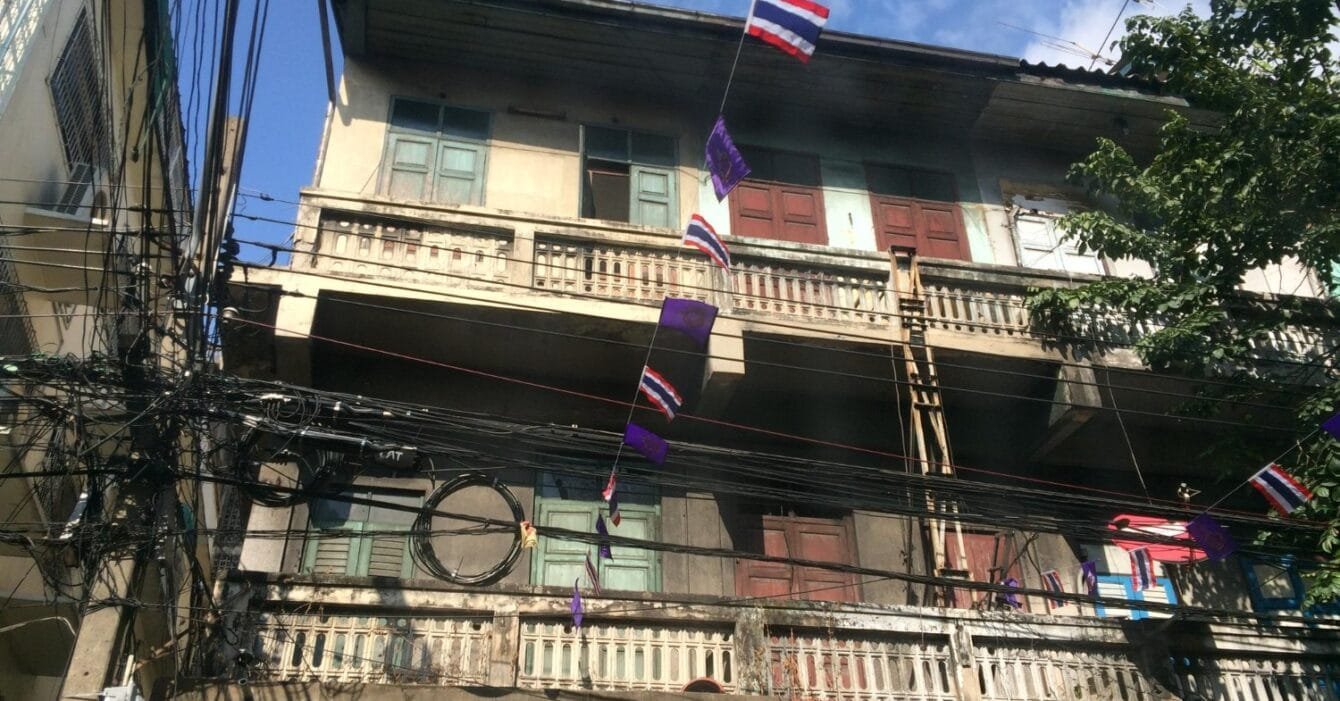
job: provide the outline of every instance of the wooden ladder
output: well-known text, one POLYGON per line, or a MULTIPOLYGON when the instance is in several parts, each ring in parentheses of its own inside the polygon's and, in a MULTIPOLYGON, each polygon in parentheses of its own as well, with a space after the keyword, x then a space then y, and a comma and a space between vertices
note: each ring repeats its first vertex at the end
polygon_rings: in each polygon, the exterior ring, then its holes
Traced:
MULTIPOLYGON (((909 463, 919 467, 923 475, 953 476, 953 463, 935 360, 934 350, 926 342, 926 301, 920 278, 916 252, 895 247, 889 250, 894 294, 896 342, 901 349, 905 371, 910 390, 909 463)), ((943 577, 968 578, 968 562, 961 528, 957 518, 958 506, 955 500, 938 498, 933 490, 926 489, 926 505, 929 516, 926 526, 930 549, 932 574, 943 577), (957 557, 950 561, 946 539, 955 538, 957 557)), ((953 606, 952 593, 949 587, 931 587, 931 604, 953 606)))

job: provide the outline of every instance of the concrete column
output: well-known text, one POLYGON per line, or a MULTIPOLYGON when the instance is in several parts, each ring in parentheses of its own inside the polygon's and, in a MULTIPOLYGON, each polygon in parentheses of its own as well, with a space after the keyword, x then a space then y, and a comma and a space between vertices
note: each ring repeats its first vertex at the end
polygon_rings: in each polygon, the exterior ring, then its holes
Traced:
POLYGON ((708 417, 721 416, 746 372, 743 337, 743 323, 737 319, 717 318, 708 345, 708 355, 703 380, 703 389, 696 413, 708 417))
MULTIPOLYGON (((125 606, 111 605, 86 614, 81 620, 67 672, 58 699, 98 699, 102 690, 116 680, 107 679, 123 653, 120 637, 122 617, 131 613, 125 606)), ((134 557, 106 561, 89 592, 89 598, 94 601, 111 598, 127 598, 131 591, 135 568, 134 557)))
POLYGON ((1033 460, 1041 460, 1063 443, 1080 428, 1095 416, 1103 404, 1092 368, 1088 366, 1063 365, 1059 368, 1047 433, 1032 455, 1033 460))
POLYGON ((527 225, 518 225, 513 232, 512 250, 509 264, 508 277, 508 282, 517 285, 531 286, 533 282, 535 262, 535 236, 534 227, 527 225))
POLYGON ((279 380, 303 386, 311 386, 311 342, 308 336, 312 329, 317 301, 314 290, 310 296, 300 296, 284 295, 279 297, 275 323, 276 369, 279 380))
POLYGON ((508 598, 508 604, 503 608, 495 609, 492 624, 492 634, 489 655, 488 685, 498 688, 508 688, 515 687, 520 664, 521 623, 516 605, 516 598, 508 598))

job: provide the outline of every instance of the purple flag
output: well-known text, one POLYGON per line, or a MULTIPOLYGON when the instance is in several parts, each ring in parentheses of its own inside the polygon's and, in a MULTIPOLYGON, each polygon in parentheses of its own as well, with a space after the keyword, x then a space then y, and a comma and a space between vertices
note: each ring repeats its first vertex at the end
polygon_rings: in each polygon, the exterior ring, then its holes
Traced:
POLYGON ((1081 563, 1082 579, 1089 596, 1098 596, 1098 586, 1097 563, 1090 561, 1085 561, 1081 563))
POLYGON ((624 443, 631 447, 648 459, 659 465, 664 463, 668 450, 666 442, 654 433, 636 424, 628 423, 624 436, 624 443))
POLYGON ((571 604, 571 613, 575 628, 580 628, 582 624, 584 616, 584 610, 579 588, 580 578, 574 581, 573 597, 571 604))
MULTIPOLYGON (((1017 609, 1022 607, 1022 603, 1019 601, 1017 592, 1013 591, 1007 591, 1005 592, 1000 592, 996 594, 996 601, 1010 606, 1017 609)), ((1015 577, 1010 577, 999 583, 1006 587, 1015 588, 1019 587, 1019 582, 1015 577)))
POLYGON ((700 347, 706 347, 718 310, 715 306, 694 300, 666 297, 664 301, 659 321, 659 326, 676 330, 685 334, 697 342, 700 347))
POLYGON ((611 547, 608 540, 609 533, 603 517, 598 514, 596 524, 596 531, 601 537, 599 544, 599 556, 606 559, 613 559, 612 554, 611 547))
POLYGON ((723 201, 727 196, 751 171, 728 134, 723 116, 719 116, 707 140, 706 149, 706 162, 711 176, 715 194, 719 201, 723 201))
POLYGON ((1210 559, 1216 561, 1225 559, 1236 550, 1236 544, 1228 531, 1208 514, 1202 513, 1190 521, 1186 527, 1186 531, 1205 552, 1210 559))
POLYGON ((1321 428, 1332 436, 1338 440, 1340 440, 1340 412, 1338 412, 1322 424, 1321 428))

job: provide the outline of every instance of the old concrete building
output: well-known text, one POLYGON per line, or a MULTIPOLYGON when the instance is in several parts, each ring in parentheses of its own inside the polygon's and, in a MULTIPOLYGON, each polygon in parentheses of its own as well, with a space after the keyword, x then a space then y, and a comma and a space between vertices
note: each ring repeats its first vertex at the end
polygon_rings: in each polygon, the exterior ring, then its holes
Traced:
MULTIPOLYGON (((246 695, 374 698, 344 682, 673 693, 702 678, 728 693, 831 699, 1334 698, 1340 691, 1333 629, 1298 624, 1301 580, 1287 559, 1159 566, 1155 587, 1133 591, 1129 556, 1104 525, 1123 513, 1177 519, 1180 483, 1213 495, 1226 484, 1197 451, 1227 424, 1251 440, 1287 444, 1287 414, 1278 409, 1206 421, 1174 415, 1195 386, 1145 371, 1129 345, 1143 330, 1093 313, 1087 338, 1052 337, 1029 326, 1026 290, 1149 271, 1140 261, 1102 259, 1061 240, 1055 218, 1077 208, 1101 206, 1065 182, 1064 171, 1102 135, 1149 154, 1167 110, 1211 118, 1155 86, 1117 76, 955 50, 828 32, 806 66, 750 40, 744 47, 724 115, 754 173, 723 203, 714 198, 701 156, 741 34, 742 20, 605 0, 335 1, 345 65, 286 267, 238 266, 224 335, 228 371, 350 398, 331 410, 390 401, 486 416, 506 424, 454 434, 461 451, 347 473, 342 495, 251 506, 239 565, 217 591, 233 612, 222 675, 251 682, 246 695), (603 593, 584 589, 586 625, 572 629, 568 602, 595 545, 544 535, 492 584, 465 587, 425 572, 409 543, 417 509, 455 471, 495 476, 537 526, 589 532, 607 507, 600 497, 665 295, 710 301, 721 311, 705 354, 661 333, 651 354, 684 393, 686 414, 668 425, 643 402, 632 416, 672 443, 663 468, 623 453, 622 522, 612 535, 681 546, 662 550, 619 546, 598 564, 603 593), (729 276, 679 240, 693 213, 710 220, 732 252, 729 276), (1042 574, 1056 569, 1067 593, 1082 593, 1081 557, 1098 563, 1098 600, 1047 601, 1042 574), (1028 591, 1015 608, 990 587, 1012 578, 1028 591), (842 569, 797 566, 785 558, 850 565, 842 569)), ((508 554, 512 533, 433 538, 456 572, 478 571, 508 554)), ((1325 350, 1331 329, 1306 324, 1261 346, 1263 362, 1304 364, 1325 350)), ((1284 267, 1244 281, 1256 293, 1321 294, 1314 272, 1284 267)), ((485 484, 454 495, 454 512, 509 520, 510 507, 485 484)), ((200 692, 211 699, 244 692, 225 684, 200 692)), ((1261 512, 1245 492, 1227 505, 1261 512)), ((276 390, 274 419, 291 396, 276 390)))
MULTIPOLYGON (((103 496, 113 505, 121 490, 87 471, 118 451, 115 427, 125 423, 126 403, 120 394, 93 397, 88 386, 70 392, 32 367, 46 360, 75 366, 94 357, 115 358, 134 338, 158 334, 136 324, 141 314, 163 313, 167 306, 130 310, 128 286, 172 271, 167 256, 190 213, 181 118, 165 1, 90 2, 86 0, 18 0, 0 3, 0 356, 4 356, 0 452, 5 479, 0 480, 0 518, 4 518, 0 563, 0 699, 51 699, 59 695, 99 694, 105 687, 136 683, 151 685, 166 661, 145 653, 166 641, 182 622, 161 610, 142 614, 131 626, 145 647, 124 644, 126 629, 114 629, 128 608, 114 603, 92 613, 82 604, 128 591, 122 587, 136 566, 127 561, 102 573, 80 517, 97 513, 103 496)), ((136 593, 155 603, 173 599, 172 594, 148 589, 180 581, 184 557, 168 548, 160 560, 144 564, 155 584, 136 593)))

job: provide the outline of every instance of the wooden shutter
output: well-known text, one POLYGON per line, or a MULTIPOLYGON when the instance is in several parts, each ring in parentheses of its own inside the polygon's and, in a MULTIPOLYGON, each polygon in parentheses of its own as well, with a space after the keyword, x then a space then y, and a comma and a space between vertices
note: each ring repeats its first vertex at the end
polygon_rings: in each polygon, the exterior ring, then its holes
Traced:
MULTIPOLYGON (((607 590, 618 590, 654 592, 660 590, 659 559, 656 552, 635 548, 615 546, 612 550, 613 559, 601 560, 599 570, 603 588, 607 590)), ((655 509, 644 505, 627 504, 621 506, 621 522, 618 527, 608 524, 612 534, 624 537, 653 540, 659 539, 659 518, 655 509)))
POLYGON ((484 150, 482 146, 465 143, 447 141, 439 145, 434 199, 438 202, 452 204, 482 204, 482 175, 484 159, 484 150))
MULTIPOLYGON (((792 542, 796 543, 797 557, 811 560, 849 564, 853 562, 852 550, 845 523, 839 520, 807 519, 793 519, 791 526, 792 542)), ((841 601, 859 601, 859 595, 853 574, 815 568, 797 568, 795 585, 798 598, 810 600, 841 601)))
POLYGON ((827 244, 822 203, 822 192, 817 189, 793 187, 778 187, 777 197, 780 203, 779 209, 781 233, 779 237, 783 240, 804 243, 823 245, 827 244))
POLYGON ((634 165, 630 167, 632 180, 630 210, 632 214, 632 223, 650 226, 672 228, 677 226, 674 214, 677 204, 676 200, 674 171, 666 169, 634 165))
POLYGON ((730 196, 733 235, 746 236, 810 244, 827 245, 827 238, 818 158, 812 155, 775 151, 754 147, 745 147, 746 159, 753 169, 753 175, 739 184, 730 196))
POLYGON ((427 184, 431 177, 431 162, 434 154, 435 140, 401 135, 392 135, 390 145, 389 173, 386 193, 393 198, 409 200, 423 200, 427 194, 427 184))
MULTIPOLYGON (((412 561, 408 555, 408 540, 406 536, 391 535, 365 536, 361 543, 361 558, 359 575, 407 578, 412 575, 412 561)), ((372 531, 398 530, 398 527, 371 524, 366 529, 372 531)))
MULTIPOLYGON (((575 580, 585 580, 584 560, 587 553, 593 551, 593 547, 581 542, 540 536, 533 558, 533 581, 542 585, 571 587, 575 580)), ((537 497, 536 511, 538 524, 543 527, 560 528, 589 533, 593 532, 597 510, 596 503, 537 497)))
MULTIPOLYGON (((962 532, 963 549, 967 562, 969 581, 985 583, 998 583, 1012 576, 1022 584, 1023 578, 1019 560, 1012 540, 1008 535, 999 533, 962 532)), ((995 595, 964 587, 953 589, 953 605, 957 608, 970 608, 973 603, 995 595)), ((945 550, 949 567, 957 568, 960 562, 958 536, 951 528, 947 528, 945 538, 945 550)), ((1026 611, 1029 603, 1022 594, 1019 598, 1026 611)))
POLYGON ((339 538, 321 537, 309 539, 305 561, 304 571, 312 574, 348 575, 357 573, 350 568, 350 556, 355 550, 353 538, 343 537, 339 538))
MULTIPOLYGON (((570 587, 576 579, 586 585, 585 557, 590 552, 593 562, 598 561, 596 545, 541 536, 533 556, 532 571, 533 581, 538 584, 570 587)), ((655 551, 617 546, 612 549, 613 558, 599 560, 598 567, 603 589, 656 592, 661 588, 659 558, 655 551)), ((604 501, 566 500, 550 497, 537 497, 536 513, 539 525, 594 533, 595 518, 603 512, 604 501)), ((623 503, 621 507, 621 523, 617 528, 607 520, 607 526, 613 535, 652 540, 659 538, 659 508, 651 505, 623 503)))
POLYGON ((935 258, 962 260, 969 260, 970 256, 965 236, 962 227, 962 218, 957 204, 919 202, 920 222, 924 237, 924 255, 935 258))
POLYGON ((876 197, 874 201, 876 225, 881 237, 881 248, 886 250, 891 247, 918 249, 917 218, 916 206, 913 201, 887 197, 876 197))
MULTIPOLYGON (((737 564, 737 591, 741 596, 790 598, 835 601, 859 601, 854 575, 814 568, 795 567, 779 563, 739 560, 737 564)), ((848 529, 843 520, 797 517, 762 516, 758 534, 764 556, 791 557, 850 564, 854 561, 848 529)))

